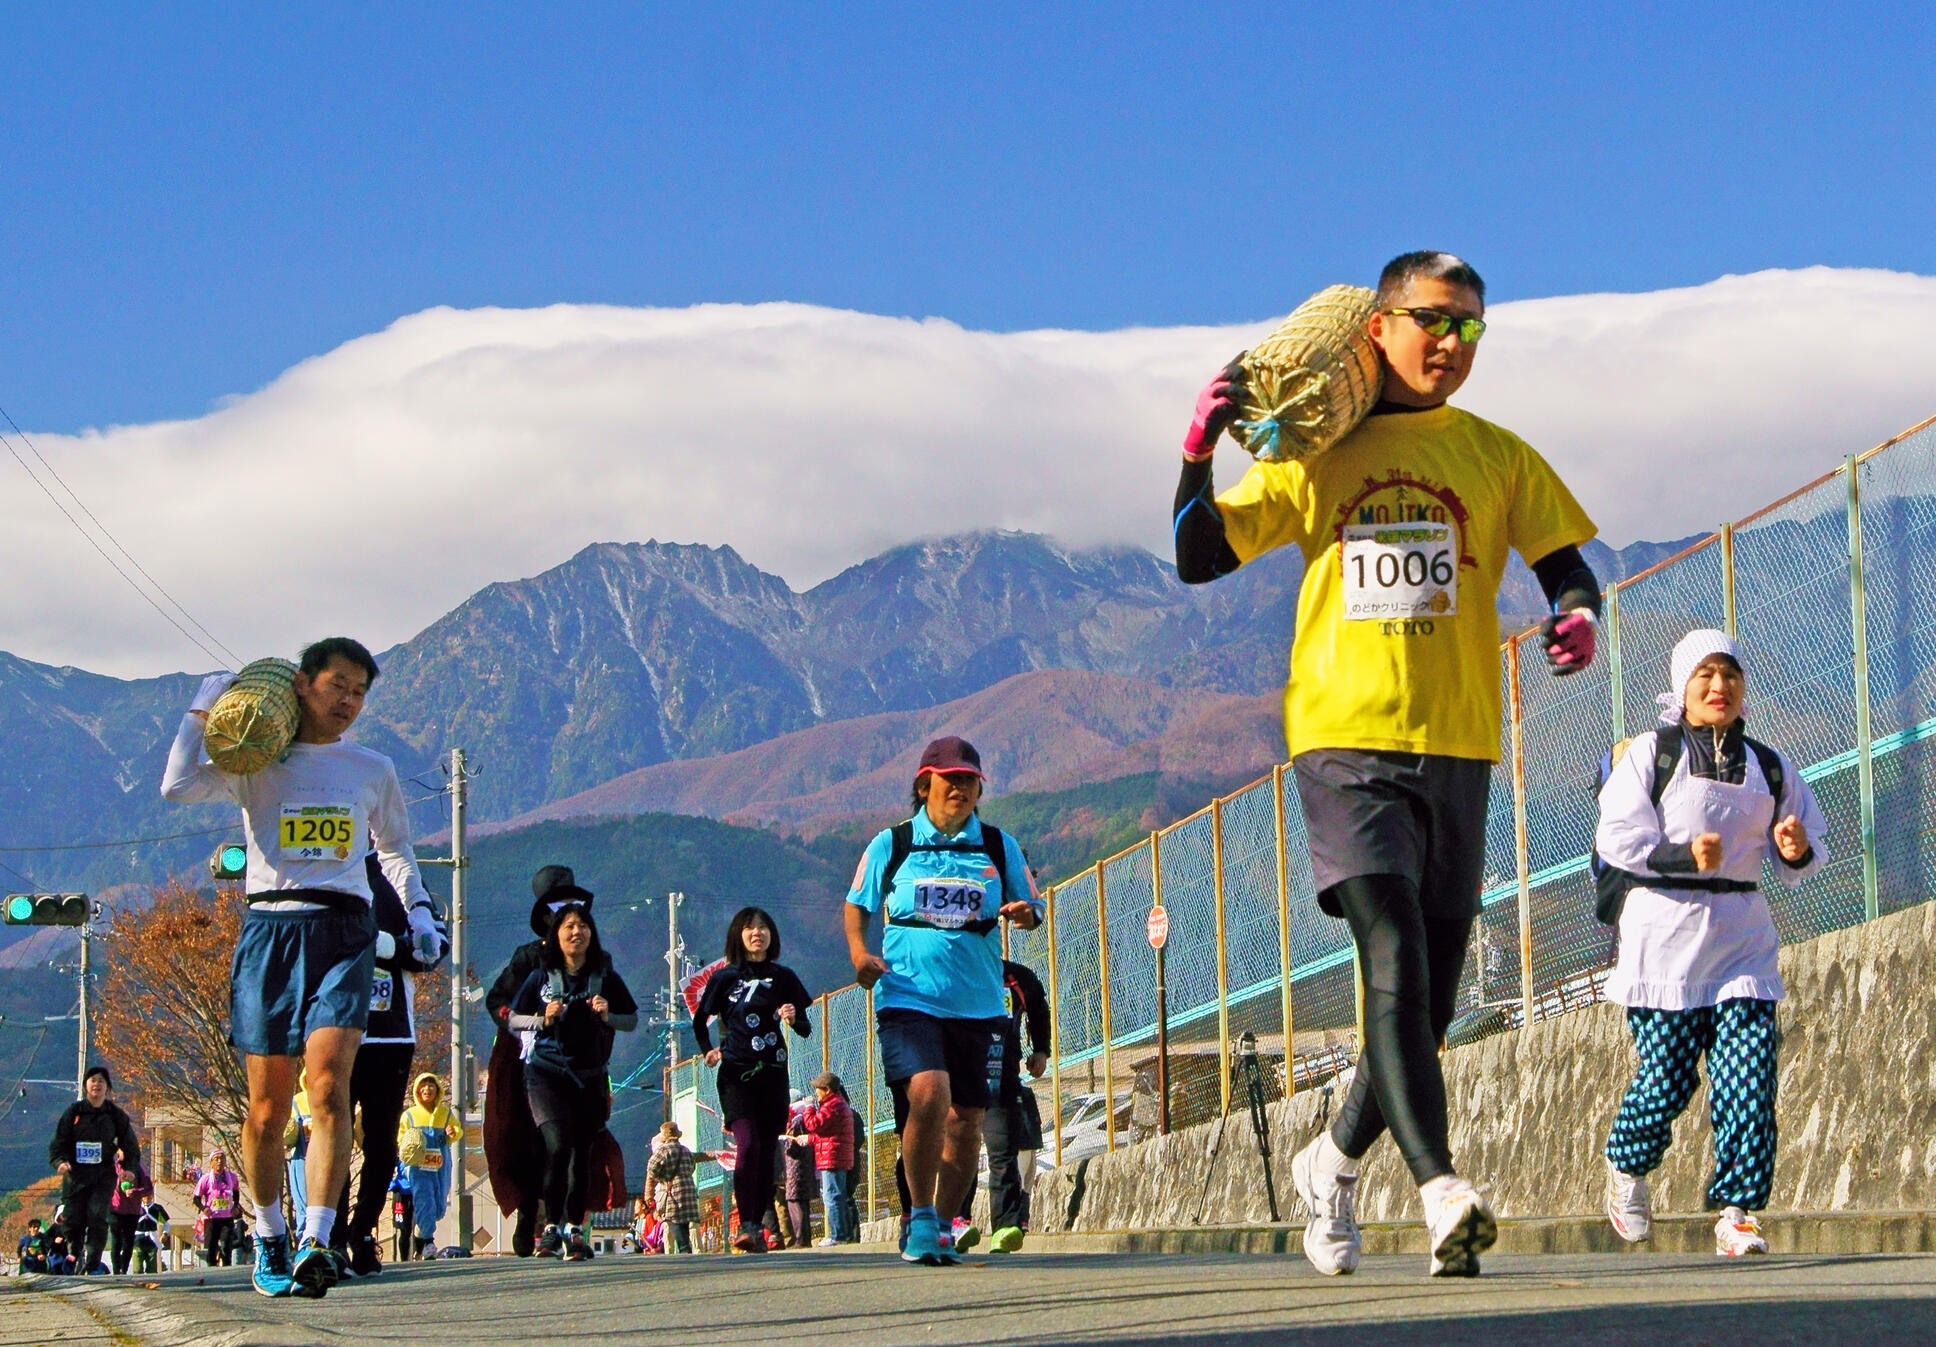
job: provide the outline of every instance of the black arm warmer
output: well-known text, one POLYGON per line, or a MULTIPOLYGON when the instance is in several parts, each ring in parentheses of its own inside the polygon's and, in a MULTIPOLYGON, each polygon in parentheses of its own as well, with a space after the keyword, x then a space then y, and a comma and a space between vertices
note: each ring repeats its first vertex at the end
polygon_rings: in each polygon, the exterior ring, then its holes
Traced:
POLYGON ((1565 613, 1579 608, 1588 608, 1598 617, 1602 610, 1602 594, 1597 580, 1576 546, 1565 546, 1531 563, 1531 567, 1548 601, 1557 612, 1565 613))
POLYGON ((1184 462, 1175 500, 1173 519, 1173 533, 1178 574, 1185 584, 1202 584, 1236 571, 1241 563, 1226 540, 1224 524, 1213 497, 1211 459, 1184 462))

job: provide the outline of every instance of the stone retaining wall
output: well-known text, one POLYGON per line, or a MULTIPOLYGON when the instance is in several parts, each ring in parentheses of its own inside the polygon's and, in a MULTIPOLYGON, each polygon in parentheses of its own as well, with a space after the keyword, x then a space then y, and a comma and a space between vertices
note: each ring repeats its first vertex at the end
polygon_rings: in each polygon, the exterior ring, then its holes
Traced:
MULTIPOLYGON (((1924 905, 1782 950, 1781 966, 1789 994, 1780 1011, 1779 1151, 1772 1209, 1779 1211, 1936 1210, 1936 905, 1924 905)), ((1444 1056, 1455 1164, 1485 1188, 1503 1217, 1584 1215, 1598 1212, 1605 1178, 1601 1146, 1636 1061, 1620 1008, 1601 1004, 1453 1050, 1444 1056)), ((1033 1201, 1033 1228, 1046 1233, 1265 1222, 1270 1218, 1261 1160, 1247 1113, 1119 1149, 1041 1176, 1033 1201)), ((1677 1126, 1675 1145, 1653 1179, 1658 1212, 1699 1212, 1711 1163, 1705 1086, 1677 1126)), ((1314 1091, 1270 1107, 1273 1159, 1280 1217, 1304 1219, 1289 1180, 1289 1157, 1314 1135, 1320 1110, 1342 1100, 1314 1091)), ((1359 1188, 1358 1217, 1367 1222, 1421 1219, 1415 1189, 1389 1140, 1381 1140, 1366 1159, 1359 1188)))

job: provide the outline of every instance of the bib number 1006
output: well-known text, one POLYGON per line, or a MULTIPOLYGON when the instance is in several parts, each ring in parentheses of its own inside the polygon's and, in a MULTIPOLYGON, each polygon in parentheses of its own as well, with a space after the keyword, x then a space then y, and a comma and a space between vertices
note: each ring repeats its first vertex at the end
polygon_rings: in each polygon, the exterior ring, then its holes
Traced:
POLYGON ((1349 620, 1380 620, 1448 616, 1456 613, 1459 545, 1455 528, 1449 524, 1421 522, 1393 525, 1371 524, 1346 526, 1341 539, 1345 618, 1349 620))

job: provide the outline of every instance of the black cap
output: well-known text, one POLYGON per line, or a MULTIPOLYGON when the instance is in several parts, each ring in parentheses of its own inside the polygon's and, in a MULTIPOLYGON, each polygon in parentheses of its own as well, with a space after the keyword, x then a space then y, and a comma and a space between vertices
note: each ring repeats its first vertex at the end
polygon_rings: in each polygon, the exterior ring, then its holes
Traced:
POLYGON ((559 909, 568 904, 577 904, 589 910, 595 900, 592 893, 577 886, 573 872, 569 866, 547 865, 534 874, 532 884, 535 900, 530 916, 530 927, 541 940, 547 936, 559 909))
POLYGON ((983 775, 980 755, 968 741, 957 736, 945 736, 931 741, 924 750, 917 775, 932 771, 941 773, 972 772, 979 778, 983 775))

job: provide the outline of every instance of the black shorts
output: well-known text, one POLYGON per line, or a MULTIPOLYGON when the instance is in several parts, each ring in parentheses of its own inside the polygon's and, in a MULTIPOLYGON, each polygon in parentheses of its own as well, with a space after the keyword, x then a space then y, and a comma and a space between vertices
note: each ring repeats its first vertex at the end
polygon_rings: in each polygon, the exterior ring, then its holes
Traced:
POLYGON ((1473 917, 1479 912, 1484 870, 1488 797, 1493 764, 1481 760, 1383 751, 1324 749, 1301 753, 1293 762, 1319 905, 1329 916, 1343 916, 1332 889, 1344 880, 1375 874, 1401 875, 1417 886, 1422 914, 1428 919, 1473 917))
POLYGON ((952 1104, 957 1108, 986 1109, 999 1097, 1007 1019, 945 1019, 910 1009, 892 1008, 877 1012, 883 1074, 890 1085, 905 1085, 914 1075, 928 1071, 945 1071, 949 1078, 952 1104))

